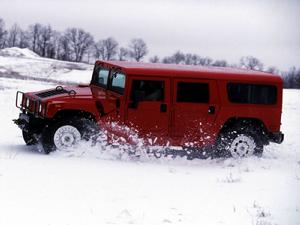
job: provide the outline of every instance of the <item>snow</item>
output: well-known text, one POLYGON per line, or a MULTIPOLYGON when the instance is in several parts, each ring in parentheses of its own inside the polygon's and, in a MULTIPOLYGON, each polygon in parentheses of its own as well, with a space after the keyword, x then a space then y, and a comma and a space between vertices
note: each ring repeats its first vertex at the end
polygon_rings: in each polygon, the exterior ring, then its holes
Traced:
POLYGON ((22 49, 14 47, 0 50, 0 76, 12 77, 16 77, 16 76, 28 79, 34 79, 38 78, 40 80, 61 82, 63 81, 67 82, 86 83, 90 82, 93 65, 82 63, 77 63, 61 61, 47 58, 40 57, 33 52, 28 49, 22 49))
POLYGON ((11 47, 13 48, 9 48, 1 49, 0 52, 0 56, 9 57, 16 57, 29 58, 33 58, 40 57, 37 54, 27 48, 23 48, 23 49, 15 47, 11 47))
MULTIPOLYGON (((29 224, 48 225, 85 224, 89 225, 110 224, 141 224, 145 225, 166 224, 213 224, 231 225, 235 224, 256 225, 271 225, 300 224, 300 131, 298 127, 300 118, 300 90, 284 90, 284 99, 282 125, 282 130, 285 134, 285 140, 281 145, 273 144, 267 147, 261 158, 253 157, 238 160, 234 159, 214 159, 189 161, 184 158, 171 158, 157 159, 144 157, 137 159, 119 155, 118 150, 107 146, 104 151, 99 146, 91 147, 86 143, 70 152, 54 152, 49 155, 43 155, 37 151, 38 147, 27 147, 23 142, 20 130, 10 121, 17 117, 19 112, 14 105, 16 90, 32 91, 56 86, 55 82, 48 82, 0 77, 0 100, 1 104, 0 129, 0 225, 29 224)), ((15 68, 15 64, 22 65, 18 72, 24 75, 28 68, 25 65, 26 58, 20 58, 20 62, 13 57, 0 57, 0 67, 3 66, 2 62, 6 61, 5 68, 15 68)), ((38 57, 30 61, 33 70, 40 70, 42 74, 46 73, 40 65, 41 60, 49 61, 38 57)), ((63 80, 75 81, 74 77, 68 77, 68 73, 62 73, 63 80)), ((84 72, 90 77, 92 71, 88 68, 84 72)), ((61 80, 58 71, 54 80, 61 80)), ((54 62, 63 65, 67 62, 54 62)))

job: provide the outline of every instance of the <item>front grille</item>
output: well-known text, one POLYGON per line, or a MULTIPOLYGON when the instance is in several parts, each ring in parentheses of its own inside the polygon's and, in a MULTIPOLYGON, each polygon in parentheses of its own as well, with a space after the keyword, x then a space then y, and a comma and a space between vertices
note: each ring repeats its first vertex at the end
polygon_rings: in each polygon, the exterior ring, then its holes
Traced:
POLYGON ((27 95, 26 96, 23 92, 17 91, 16 96, 16 101, 15 103, 17 108, 21 109, 21 110, 24 114, 25 112, 28 113, 32 114, 36 117, 41 117, 41 118, 45 117, 47 106, 47 105, 40 100, 31 96, 27 95))
POLYGON ((45 98, 48 97, 62 94, 69 93, 67 90, 59 88, 59 89, 57 88, 55 89, 43 92, 38 93, 35 95, 41 98, 45 98))

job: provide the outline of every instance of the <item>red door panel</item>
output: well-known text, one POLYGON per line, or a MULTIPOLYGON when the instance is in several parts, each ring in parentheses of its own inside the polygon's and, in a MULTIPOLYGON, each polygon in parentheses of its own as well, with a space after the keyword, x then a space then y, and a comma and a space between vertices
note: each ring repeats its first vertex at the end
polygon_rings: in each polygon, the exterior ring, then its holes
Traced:
POLYGON ((139 132, 139 136, 147 139, 147 140, 151 139, 149 144, 163 144, 169 133, 170 104, 170 83, 169 79, 152 77, 150 78, 132 77, 129 82, 130 82, 130 97, 127 103, 127 112, 126 123, 128 126, 136 128, 139 132), (133 90, 135 88, 133 84, 138 81, 147 81, 144 83, 148 83, 148 81, 161 81, 163 84, 163 89, 162 91, 163 95, 163 99, 154 100, 150 100, 145 96, 145 98, 135 103, 132 96, 133 90))
POLYGON ((215 131, 214 123, 218 109, 218 100, 216 82, 211 80, 178 79, 176 79, 173 86, 174 90, 173 102, 172 119, 173 123, 172 130, 172 134, 173 138, 181 140, 181 145, 200 147, 210 144, 214 141, 214 129, 215 131), (181 90, 179 90, 182 83, 185 87, 181 90), (201 93, 200 89, 203 89, 201 93), (202 94, 206 96, 201 96, 202 94))

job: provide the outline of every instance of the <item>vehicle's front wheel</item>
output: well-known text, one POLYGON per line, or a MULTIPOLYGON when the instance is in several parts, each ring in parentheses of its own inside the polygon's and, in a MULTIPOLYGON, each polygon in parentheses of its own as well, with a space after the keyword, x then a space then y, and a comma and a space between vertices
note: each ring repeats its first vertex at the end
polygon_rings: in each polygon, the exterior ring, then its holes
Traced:
POLYGON ((41 142, 43 147, 44 153, 48 154, 52 151, 59 150, 66 150, 70 149, 74 147, 78 144, 80 140, 88 140, 96 133, 98 129, 96 124, 92 121, 88 119, 82 118, 74 118, 70 119, 65 119, 58 122, 52 125, 45 127, 42 133, 41 142))
POLYGON ((246 130, 230 130, 220 135, 219 141, 218 144, 217 149, 220 155, 220 153, 224 156, 230 156, 234 158, 248 157, 249 156, 255 155, 259 156, 262 155, 263 149, 263 145, 258 134, 254 131, 246 130))
POLYGON ((35 134, 23 130, 22 133, 23 139, 27 146, 28 145, 34 145, 38 143, 36 142, 38 142, 36 137, 35 134))

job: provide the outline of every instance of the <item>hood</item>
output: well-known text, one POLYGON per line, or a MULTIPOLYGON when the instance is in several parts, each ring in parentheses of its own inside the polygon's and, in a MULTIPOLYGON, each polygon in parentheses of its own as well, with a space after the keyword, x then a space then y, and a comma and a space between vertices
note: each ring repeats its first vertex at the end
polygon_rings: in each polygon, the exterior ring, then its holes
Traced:
POLYGON ((106 111, 110 111, 111 109, 116 107, 116 103, 117 97, 109 93, 104 89, 100 87, 91 85, 76 85, 72 86, 65 86, 67 87, 57 86, 56 88, 35 92, 30 93, 26 93, 27 96, 32 99, 36 99, 43 103, 64 104, 68 105, 69 104, 81 104, 82 106, 88 104, 93 104, 100 101, 106 111))
POLYGON ((102 113, 107 114, 115 111, 117 106, 118 98, 104 89, 100 87, 91 85, 79 85, 75 86, 65 86, 67 87, 58 86, 55 88, 40 91, 36 92, 25 93, 23 99, 26 99, 26 103, 29 102, 27 107, 35 108, 36 104, 44 106, 46 105, 47 111, 46 117, 52 118, 58 110, 66 109, 69 110, 77 110, 86 111, 91 113, 96 116, 100 109, 102 113))
POLYGON ((76 85, 72 86, 65 86, 67 87, 58 86, 55 88, 40 91, 36 92, 28 93, 31 97, 41 99, 39 100, 44 101, 59 100, 72 98, 73 99, 92 99, 97 96, 97 99, 106 99, 107 97, 106 91, 101 88, 95 88, 88 85, 80 85, 74 86, 76 85))
POLYGON ((42 100, 47 100, 51 98, 61 97, 74 96, 72 97, 79 96, 92 96, 89 86, 68 86, 66 87, 58 86, 55 88, 49 89, 31 93, 29 94, 33 97, 37 97, 42 100))

